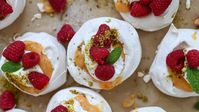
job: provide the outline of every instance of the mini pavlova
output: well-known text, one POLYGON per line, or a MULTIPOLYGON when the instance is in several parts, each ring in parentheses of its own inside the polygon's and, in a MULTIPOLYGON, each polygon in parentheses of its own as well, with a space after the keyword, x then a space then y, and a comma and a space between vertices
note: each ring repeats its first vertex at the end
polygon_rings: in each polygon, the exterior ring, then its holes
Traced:
POLYGON ((96 89, 100 89, 109 90, 120 84, 133 74, 140 62, 141 58, 141 48, 139 38, 137 33, 135 29, 127 22, 112 18, 108 17, 101 17, 103 18, 92 19, 85 23, 74 36, 70 42, 67 51, 68 70, 76 82, 85 86, 96 89))
POLYGON ((62 85, 66 82, 66 52, 64 47, 52 36, 46 33, 33 33, 29 32, 31 33, 27 33, 22 36, 18 38, 14 42, 10 44, 3 50, 1 59, 0 64, 1 70, 5 78, 16 87, 20 90, 28 94, 35 96, 43 95, 52 91, 56 89, 62 85))
POLYGON ((184 97, 199 96, 199 45, 199 32, 198 30, 190 29, 177 29, 172 25, 160 45, 158 49, 157 54, 150 69, 151 79, 152 77, 153 82, 157 88, 161 90, 164 93, 171 96, 178 97, 184 97))
POLYGON ((166 111, 159 107, 143 107, 141 108, 135 109, 130 112, 166 112, 166 111))
POLYGON ((0 0, 0 30, 8 26, 14 22, 20 15, 23 11, 26 3, 26 0, 0 0))
POLYGON ((171 24, 174 18, 179 6, 179 0, 114 0, 115 4, 116 10, 120 12, 121 15, 124 19, 125 20, 132 24, 135 28, 147 31, 155 31, 163 28, 171 24))
POLYGON ((85 88, 77 87, 73 87, 69 88, 61 90, 54 95, 51 99, 47 107, 47 108, 46 112, 112 112, 112 111, 109 105, 103 97, 99 94, 91 90, 85 88))

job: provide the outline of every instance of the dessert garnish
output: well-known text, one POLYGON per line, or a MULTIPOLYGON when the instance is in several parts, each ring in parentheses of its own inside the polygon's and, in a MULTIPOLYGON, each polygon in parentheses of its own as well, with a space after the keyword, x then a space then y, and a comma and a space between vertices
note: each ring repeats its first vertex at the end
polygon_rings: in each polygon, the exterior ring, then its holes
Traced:
POLYGON ((131 16, 136 17, 143 17, 148 15, 152 12, 155 16, 159 16, 164 13, 169 6, 171 4, 172 0, 146 0, 134 1, 131 3, 127 0, 117 0, 117 2, 115 4, 116 9, 120 12, 127 13, 125 12, 130 12, 131 16))
POLYGON ((72 27, 72 26, 68 24, 64 24, 61 28, 59 32, 57 34, 57 40, 63 44, 65 44, 71 40, 75 33, 75 32, 72 27))
POLYGON ((12 92, 8 91, 4 91, 0 96, 0 109, 5 110, 3 111, 9 110, 15 107, 16 104, 15 99, 15 98, 12 92))
POLYGON ((63 12, 65 9, 67 4, 67 0, 48 0, 52 7, 55 11, 56 12, 63 12))
POLYGON ((51 13, 56 13, 54 12, 59 13, 63 13, 65 11, 67 4, 67 0, 41 0, 42 1, 37 4, 37 5, 40 11, 40 12, 51 13))
POLYGON ((69 112, 67 108, 65 106, 61 105, 58 106, 51 111, 52 112, 69 112))
POLYGON ((12 6, 7 3, 7 0, 0 0, 0 20, 1 20, 5 18, 10 14, 13 12, 12 6))
POLYGON ((91 39, 91 47, 89 51, 90 52, 90 56, 94 61, 98 63, 98 65, 96 69, 95 70, 95 76, 101 80, 104 81, 106 81, 112 78, 115 73, 115 69, 113 65, 120 57, 122 53, 122 46, 120 46, 115 48, 112 46, 116 45, 114 46, 122 45, 118 40, 118 33, 116 29, 110 29, 110 27, 109 26, 105 24, 101 24, 99 27, 98 31, 97 32, 95 36, 94 34, 94 38, 91 39), (111 46, 113 50, 111 52, 111 46))
POLYGON ((28 78, 31 83, 36 89, 41 90, 48 84, 49 80, 49 78, 44 74, 37 72, 31 72, 28 76, 28 78))
POLYGON ((184 49, 179 49, 181 50, 176 50, 171 52, 167 57, 166 61, 168 66, 170 70, 171 68, 170 72, 172 76, 172 78, 174 85, 175 86, 180 89, 190 92, 193 91, 197 93, 199 93, 199 69, 198 71, 199 63, 199 51, 195 49, 189 50, 185 55, 185 53, 184 49))

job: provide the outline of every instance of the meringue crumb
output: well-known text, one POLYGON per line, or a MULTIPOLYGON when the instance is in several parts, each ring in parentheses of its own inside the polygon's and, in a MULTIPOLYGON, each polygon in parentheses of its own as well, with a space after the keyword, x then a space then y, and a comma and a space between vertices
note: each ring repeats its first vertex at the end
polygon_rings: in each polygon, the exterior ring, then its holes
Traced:
POLYGON ((36 13, 35 15, 34 13, 33 19, 32 17, 31 22, 35 21, 37 19, 41 19, 42 18, 42 14, 40 13, 36 13))
POLYGON ((190 10, 191 6, 191 0, 186 0, 186 9, 189 10, 190 10))
POLYGON ((138 77, 142 78, 144 75, 144 73, 142 72, 137 72, 138 76, 138 77))
POLYGON ((18 37, 20 37, 20 34, 16 33, 15 33, 12 38, 14 42, 18 37))
POLYGON ((135 95, 133 93, 131 96, 127 98, 123 101, 122 105, 124 108, 135 107, 135 95))
POLYGON ((192 35, 192 39, 195 40, 197 40, 197 32, 194 32, 192 35))
POLYGON ((148 74, 144 76, 143 79, 145 83, 148 83, 151 79, 151 78, 150 74, 148 74))
POLYGON ((36 4, 38 5, 37 6, 40 12, 43 12, 41 13, 45 12, 44 5, 44 4, 40 2, 36 4))

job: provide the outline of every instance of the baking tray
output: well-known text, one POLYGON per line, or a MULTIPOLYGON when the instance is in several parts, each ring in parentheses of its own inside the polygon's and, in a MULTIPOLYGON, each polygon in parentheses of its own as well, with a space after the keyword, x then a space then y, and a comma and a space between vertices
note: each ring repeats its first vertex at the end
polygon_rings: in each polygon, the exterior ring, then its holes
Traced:
MULTIPOLYGON (((137 72, 141 71, 142 72, 147 73, 155 55, 155 52, 157 47, 168 30, 168 27, 161 30, 154 32, 146 32, 138 30, 142 46, 143 53, 142 60, 139 67, 135 73, 129 79, 124 82, 119 86, 109 91, 100 91, 100 92, 108 102, 112 108, 113 112, 128 112, 132 109, 136 107, 151 106, 159 106, 163 108, 169 112, 198 112, 192 107, 199 99, 198 97, 186 98, 183 99, 167 96, 163 94, 150 82, 146 84, 142 78, 137 77, 137 72), (137 95, 138 93, 141 98, 135 98, 135 105, 128 108, 124 108, 122 104, 125 99, 129 99, 133 95, 137 95)), ((51 15, 43 14, 41 19, 31 22, 31 18, 32 18, 34 14, 39 13, 38 9, 36 5, 40 0, 27 0, 26 8, 21 16, 10 26, 5 29, 0 31, 0 50, 2 50, 9 42, 13 40, 13 36, 22 34, 26 32, 47 32, 53 35, 56 35, 56 28, 60 27, 64 23, 69 23, 73 25, 76 31, 78 30, 83 23, 90 19, 98 17, 102 17, 107 16, 122 19, 118 12, 115 11, 114 5, 112 0, 70 0, 71 3, 66 12, 62 15, 51 15)), ((20 108, 28 111, 29 112, 45 112, 46 107, 50 99, 58 90, 72 86, 80 86, 69 76, 67 83, 57 90, 51 93, 36 98, 20 92, 18 92, 17 108, 20 108)), ((197 17, 199 13, 199 0, 192 0, 191 6, 191 10, 186 10, 185 5, 185 0, 180 0, 180 8, 175 19, 174 23, 177 28, 195 28, 193 24, 193 18, 197 17)))

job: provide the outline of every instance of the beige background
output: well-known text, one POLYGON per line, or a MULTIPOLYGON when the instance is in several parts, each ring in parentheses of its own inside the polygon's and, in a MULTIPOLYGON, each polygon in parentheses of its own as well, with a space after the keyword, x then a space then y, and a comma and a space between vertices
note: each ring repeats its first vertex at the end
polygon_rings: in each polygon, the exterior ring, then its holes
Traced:
MULTIPOLYGON (((5 29, 0 31, 0 50, 2 51, 3 47, 8 44, 9 41, 12 41, 13 34, 22 34, 29 31, 36 32, 47 32, 53 35, 57 34, 56 33, 55 28, 66 22, 72 24, 76 30, 86 21, 92 18, 104 16, 108 16, 115 17, 121 19, 120 15, 114 10, 114 6, 112 0, 74 0, 72 5, 68 8, 67 12, 63 16, 59 15, 54 15, 54 17, 47 15, 43 14, 42 19, 31 22, 33 15, 39 12, 36 6, 37 0, 27 0, 26 8, 24 12, 18 19, 15 23, 5 29)), ((128 112, 133 108, 123 108, 122 105, 123 100, 127 98, 132 94, 140 92, 148 97, 148 102, 145 103, 139 100, 136 100, 136 104, 138 107, 156 105, 162 107, 169 112, 196 112, 193 107, 194 103, 199 100, 197 97, 181 99, 176 98, 167 96, 163 94, 153 86, 152 82, 145 84, 142 78, 137 78, 137 72, 122 84, 114 89, 110 91, 102 91, 100 92, 109 103, 114 111, 112 112, 128 112)), ((168 29, 168 27, 159 31, 150 33, 138 30, 143 50, 143 56, 142 61, 137 71, 142 71, 147 73, 151 63, 155 55, 155 51, 162 38, 163 38, 168 29)), ((44 112, 48 102, 51 97, 55 92, 39 97, 35 98, 26 94, 20 93, 18 103, 18 107, 26 110, 30 112, 44 112)), ((199 0, 192 0, 193 2, 191 5, 191 10, 186 10, 184 0, 181 0, 180 9, 178 13, 175 21, 175 25, 179 28, 194 28, 193 22, 193 18, 198 17, 199 15, 199 9, 197 8, 199 4, 199 0)), ((61 88, 65 88, 72 85, 77 85, 70 77, 68 82, 61 88)))

